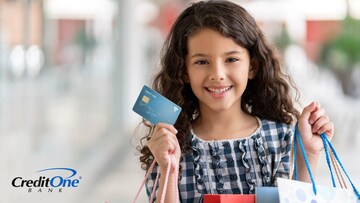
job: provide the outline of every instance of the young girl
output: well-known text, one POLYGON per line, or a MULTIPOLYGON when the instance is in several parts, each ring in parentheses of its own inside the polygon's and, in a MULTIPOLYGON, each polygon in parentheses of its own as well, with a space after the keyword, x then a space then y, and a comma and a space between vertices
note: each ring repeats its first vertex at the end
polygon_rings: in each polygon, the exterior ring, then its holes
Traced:
MULTIPOLYGON (((157 173, 165 174, 170 161, 174 157, 179 167, 171 168, 165 195, 165 202, 199 202, 204 194, 253 194, 257 186, 275 186, 277 177, 289 178, 290 168, 290 153, 294 132, 294 125, 297 121, 312 170, 314 172, 323 145, 319 135, 323 132, 331 139, 335 128, 318 103, 314 102, 304 108, 301 114, 294 108, 291 95, 292 86, 289 77, 282 72, 281 63, 274 47, 269 44, 253 18, 239 5, 226 1, 207 1, 192 4, 176 20, 166 41, 160 70, 153 83, 154 89, 183 108, 175 126, 163 123, 151 127, 147 122, 143 122, 150 127, 149 134, 143 138, 148 141, 141 148, 142 155, 140 159, 144 168, 148 168, 155 158, 157 164, 146 184, 148 195, 152 191, 157 173), (178 183, 176 188, 177 178, 173 175, 179 172, 178 183)), ((299 180, 308 181, 308 176, 303 157, 298 157, 299 180)), ((164 178, 160 178, 155 195, 159 196, 164 189, 164 178)))

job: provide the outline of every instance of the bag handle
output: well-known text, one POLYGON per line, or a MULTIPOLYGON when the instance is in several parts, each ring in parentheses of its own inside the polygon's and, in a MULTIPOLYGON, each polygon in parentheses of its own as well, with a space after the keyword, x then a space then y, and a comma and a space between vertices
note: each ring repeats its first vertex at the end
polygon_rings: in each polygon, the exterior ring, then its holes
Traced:
MULTIPOLYGON (((323 142, 325 155, 326 156, 326 160, 328 167, 329 168, 332 181, 333 187, 336 187, 336 183, 334 177, 334 175, 332 169, 329 155, 328 146, 326 141, 323 136, 323 134, 319 135, 321 136, 323 142)), ((326 138, 326 135, 325 136, 326 138)))
MULTIPOLYGON (((324 145, 324 149, 328 166, 331 174, 333 185, 335 188, 336 186, 330 162, 328 147, 329 146, 331 151, 333 154, 337 163, 339 164, 342 170, 346 176, 352 187, 354 192, 358 198, 359 200, 360 198, 360 194, 351 180, 345 169, 336 152, 333 146, 327 137, 325 133, 323 133, 320 135, 324 145)), ((315 183, 306 154, 305 149, 302 142, 298 127, 298 123, 296 123, 294 137, 294 147, 293 145, 294 153, 294 180, 298 180, 297 162, 296 159, 297 142, 299 142, 299 144, 301 151, 303 155, 307 170, 308 170, 312 184, 314 193, 316 196, 317 192, 315 183)))
MULTIPOLYGON (((164 187, 160 197, 160 203, 164 203, 165 199, 165 195, 167 190, 168 181, 170 173, 170 169, 172 168, 175 169, 175 174, 174 172, 175 180, 175 196, 178 197, 178 188, 177 190, 178 182, 178 175, 177 164, 176 160, 175 155, 170 155, 169 158, 166 173, 164 179, 165 177, 164 187)), ((136 203, 137 200, 140 195, 140 193, 145 184, 146 181, 150 175, 155 165, 156 161, 155 158, 147 172, 143 181, 139 189, 133 202, 134 203, 136 203)), ((153 202, 154 194, 155 196, 156 189, 160 174, 159 170, 157 173, 150 199, 149 203, 150 202, 153 202)), ((176 202, 178 202, 178 198, 175 199, 177 199, 176 202)))
POLYGON ((294 165, 294 180, 298 180, 297 161, 296 157, 297 153, 297 142, 299 142, 299 144, 307 169, 312 183, 313 189, 315 196, 317 193, 317 192, 314 179, 310 168, 310 163, 309 165, 308 161, 304 146, 303 145, 298 128, 298 123, 296 123, 294 137, 294 144, 293 148, 294 154, 293 153, 294 165))
MULTIPOLYGON (((356 188, 354 184, 350 178, 344 167, 337 154, 333 146, 327 137, 325 133, 322 133, 321 136, 322 139, 326 141, 326 142, 329 146, 336 160, 340 166, 345 175, 350 183, 355 193, 359 200, 360 198, 360 194, 356 188)), ((329 155, 327 152, 326 156, 328 157, 329 155)))
POLYGON ((333 153, 332 152, 331 150, 330 153, 331 162, 335 170, 335 173, 339 182, 341 188, 343 188, 347 189, 347 186, 343 176, 342 172, 339 167, 339 165, 335 158, 333 153))

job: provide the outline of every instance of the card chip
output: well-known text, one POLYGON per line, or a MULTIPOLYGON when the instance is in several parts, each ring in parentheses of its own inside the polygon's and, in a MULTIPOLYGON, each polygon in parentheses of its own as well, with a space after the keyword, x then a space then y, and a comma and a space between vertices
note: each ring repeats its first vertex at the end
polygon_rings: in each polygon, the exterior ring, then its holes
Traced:
POLYGON ((142 98, 142 100, 144 103, 148 103, 150 99, 148 99, 150 98, 144 95, 142 98))

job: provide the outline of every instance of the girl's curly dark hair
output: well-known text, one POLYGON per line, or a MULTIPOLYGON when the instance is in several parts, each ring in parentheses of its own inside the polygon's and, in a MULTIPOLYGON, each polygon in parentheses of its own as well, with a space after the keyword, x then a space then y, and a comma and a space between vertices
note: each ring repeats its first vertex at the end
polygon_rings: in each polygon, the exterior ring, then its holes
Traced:
MULTIPOLYGON (((191 141, 190 131, 191 125, 198 116, 200 116, 198 100, 192 91, 190 84, 186 82, 186 57, 188 53, 187 46, 189 37, 201 29, 208 28, 220 32, 223 36, 231 38, 239 45, 247 49, 250 54, 250 65, 256 68, 256 76, 249 81, 241 99, 241 107, 244 112, 257 117, 283 123, 290 124, 299 116, 299 112, 294 108, 292 94, 292 87, 298 96, 298 92, 289 76, 282 71, 282 63, 275 47, 268 43, 264 35, 254 20, 246 10, 237 4, 221 0, 212 1, 202 1, 193 4, 182 12, 173 25, 162 50, 161 67, 153 82, 152 87, 161 94, 182 107, 182 111, 174 126, 178 131, 177 136, 182 152, 187 153, 190 151, 191 141)), ((140 158, 143 168, 148 167, 152 161, 153 157, 149 149, 143 142, 150 138, 152 127, 146 121, 142 122, 149 127, 149 133, 141 139, 141 146, 138 147, 142 155, 140 158)))

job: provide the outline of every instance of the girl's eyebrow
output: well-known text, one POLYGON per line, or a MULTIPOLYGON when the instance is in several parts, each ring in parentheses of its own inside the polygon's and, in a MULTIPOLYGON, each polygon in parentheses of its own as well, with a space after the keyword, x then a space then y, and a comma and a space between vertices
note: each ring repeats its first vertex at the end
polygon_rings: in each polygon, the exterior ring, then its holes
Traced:
MULTIPOLYGON (((222 55, 225 56, 235 54, 242 54, 246 51, 243 50, 239 51, 237 50, 232 51, 226 52, 222 55)), ((193 55, 189 58, 202 57, 208 57, 209 55, 201 53, 197 53, 193 55)))
POLYGON ((224 56, 228 55, 237 54, 242 54, 246 51, 243 50, 239 51, 238 50, 234 50, 234 51, 225 52, 224 55, 224 56))
POLYGON ((200 53, 197 53, 193 55, 189 58, 202 57, 207 57, 208 55, 200 53))

